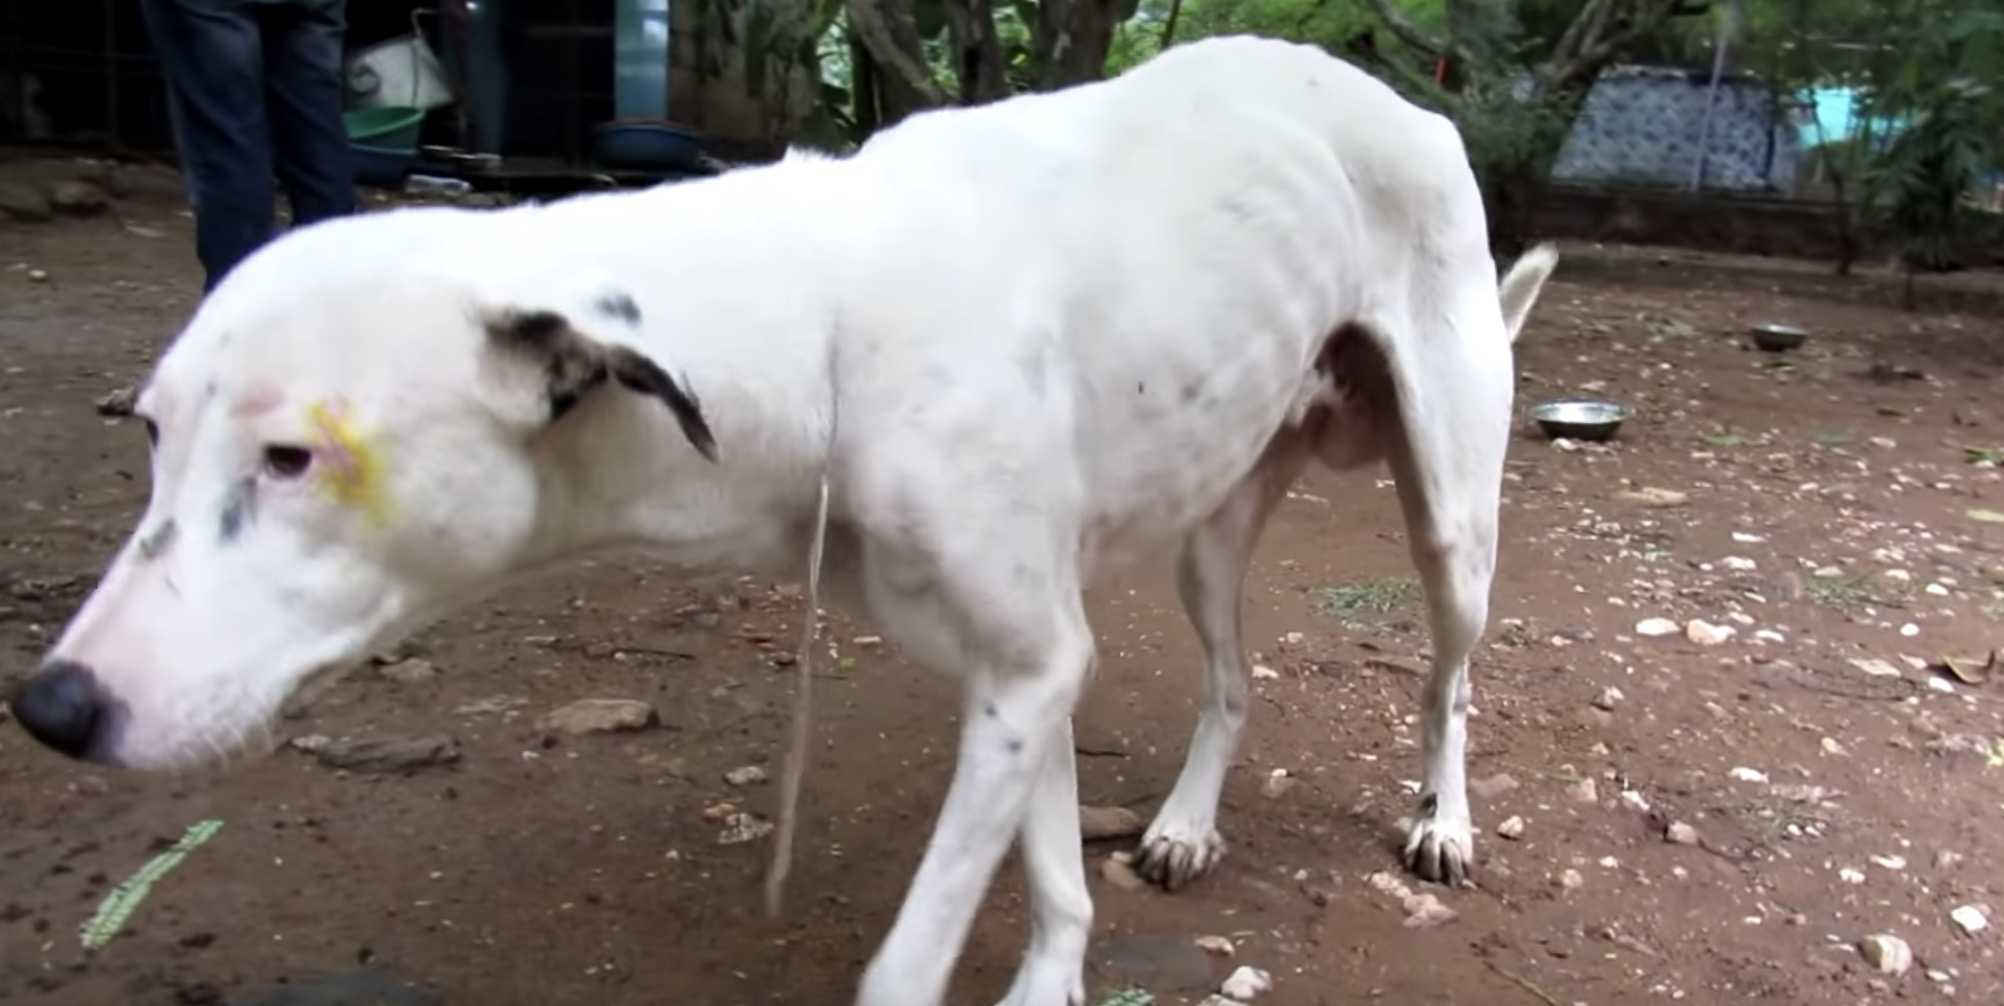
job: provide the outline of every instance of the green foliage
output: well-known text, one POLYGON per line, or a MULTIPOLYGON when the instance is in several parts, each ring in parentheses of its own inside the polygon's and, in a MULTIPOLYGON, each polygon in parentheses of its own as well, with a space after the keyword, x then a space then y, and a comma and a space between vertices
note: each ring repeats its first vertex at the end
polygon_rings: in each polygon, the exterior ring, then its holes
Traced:
POLYGON ((1900 241, 1904 258, 1911 266, 1938 271, 1955 266, 1954 244, 1966 211, 1963 201, 1993 164, 1994 98, 1991 88, 1965 77, 1935 83, 1905 95, 1914 108, 1908 124, 1875 160, 1866 178, 1873 207, 1900 241))

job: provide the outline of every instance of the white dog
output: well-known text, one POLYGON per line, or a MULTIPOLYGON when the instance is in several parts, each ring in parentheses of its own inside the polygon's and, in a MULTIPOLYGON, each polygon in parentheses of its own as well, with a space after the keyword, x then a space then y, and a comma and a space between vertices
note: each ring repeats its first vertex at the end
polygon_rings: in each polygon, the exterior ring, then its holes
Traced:
POLYGON ((139 527, 13 707, 25 728, 55 749, 108 764, 154 769, 202 760, 238 745, 300 684, 528 571, 591 551, 644 546, 691 570, 799 570, 825 477, 829 572, 912 657, 966 679, 965 719, 952 786, 902 909, 860 983, 867 1006, 937 1004, 997 861, 1020 839, 1032 898, 1033 934, 1007 1003, 1079 1005, 1091 907, 1082 864, 1069 717, 1095 659, 1081 591, 1109 565, 1180 543, 1179 588, 1207 654, 1207 699, 1181 776, 1141 844, 1146 871, 1172 887, 1208 870, 1223 852, 1214 815, 1246 714, 1239 617, 1240 584, 1263 521, 1310 458, 1341 468, 1390 462, 1430 606, 1434 662, 1424 708, 1425 786, 1406 855, 1427 878, 1460 879, 1473 856, 1463 760, 1468 658, 1486 619, 1513 386, 1511 345, 1556 257, 1541 247, 1498 284, 1479 195, 1456 130, 1352 67, 1307 46, 1237 37, 1180 46, 1114 81, 909 119, 843 160, 801 157, 700 182, 498 211, 414 209, 331 222, 289 234, 247 260, 202 306, 145 386, 137 407, 155 438, 152 497, 139 527))

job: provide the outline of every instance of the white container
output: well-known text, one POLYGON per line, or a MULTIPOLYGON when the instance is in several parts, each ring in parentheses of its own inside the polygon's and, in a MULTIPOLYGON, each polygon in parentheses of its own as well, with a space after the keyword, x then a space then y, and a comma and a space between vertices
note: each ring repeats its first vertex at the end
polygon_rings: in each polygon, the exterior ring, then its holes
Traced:
POLYGON ((346 69, 346 87, 349 108, 401 106, 428 110, 452 103, 454 99, 439 61, 422 37, 415 34, 385 41, 363 50, 349 60, 346 69))

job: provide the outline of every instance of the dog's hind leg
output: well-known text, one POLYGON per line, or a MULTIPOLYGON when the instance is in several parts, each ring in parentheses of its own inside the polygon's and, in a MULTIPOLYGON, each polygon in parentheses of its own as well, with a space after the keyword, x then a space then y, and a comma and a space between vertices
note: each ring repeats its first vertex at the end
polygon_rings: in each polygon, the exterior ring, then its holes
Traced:
POLYGON ((1241 629, 1241 592, 1249 560, 1265 522, 1305 464, 1310 433, 1290 426, 1277 433, 1254 468, 1211 516, 1186 537, 1177 570, 1179 595, 1205 652, 1206 682, 1204 703, 1180 774, 1171 793, 1141 840, 1136 860, 1141 873, 1172 891, 1209 871, 1225 853, 1225 844, 1215 825, 1222 786, 1245 722, 1248 688, 1241 629))

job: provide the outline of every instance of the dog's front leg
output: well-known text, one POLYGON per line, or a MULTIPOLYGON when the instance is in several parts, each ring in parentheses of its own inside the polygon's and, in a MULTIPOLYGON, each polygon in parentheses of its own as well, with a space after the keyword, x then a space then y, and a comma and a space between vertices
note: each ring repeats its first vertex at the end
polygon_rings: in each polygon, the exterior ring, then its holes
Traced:
MULTIPOLYGON (((1071 761, 1058 758, 1054 749, 1069 733, 1065 726, 1090 658, 1090 640, 1081 630, 1052 643, 1043 666, 1033 673, 979 672, 971 679, 955 773, 933 835, 891 932, 866 971, 857 1001, 860 1006, 939 1006, 955 962, 996 866, 1016 837, 1034 795, 1041 807, 1030 829, 1040 846, 1027 862, 1032 873, 1064 869, 1062 858, 1041 847, 1064 822, 1048 810, 1051 799, 1072 802, 1071 761)), ((1075 896, 1083 893, 1082 866, 1073 865, 1070 892, 1047 887, 1037 895, 1037 919, 1061 919, 1035 939, 1013 996, 1035 994, 1038 1005, 1075 1006, 1082 1001, 1081 972, 1089 904, 1075 896), (1046 998, 1049 983, 1060 995, 1046 998)), ((1069 807, 1070 862, 1079 863, 1076 805, 1069 807)))

